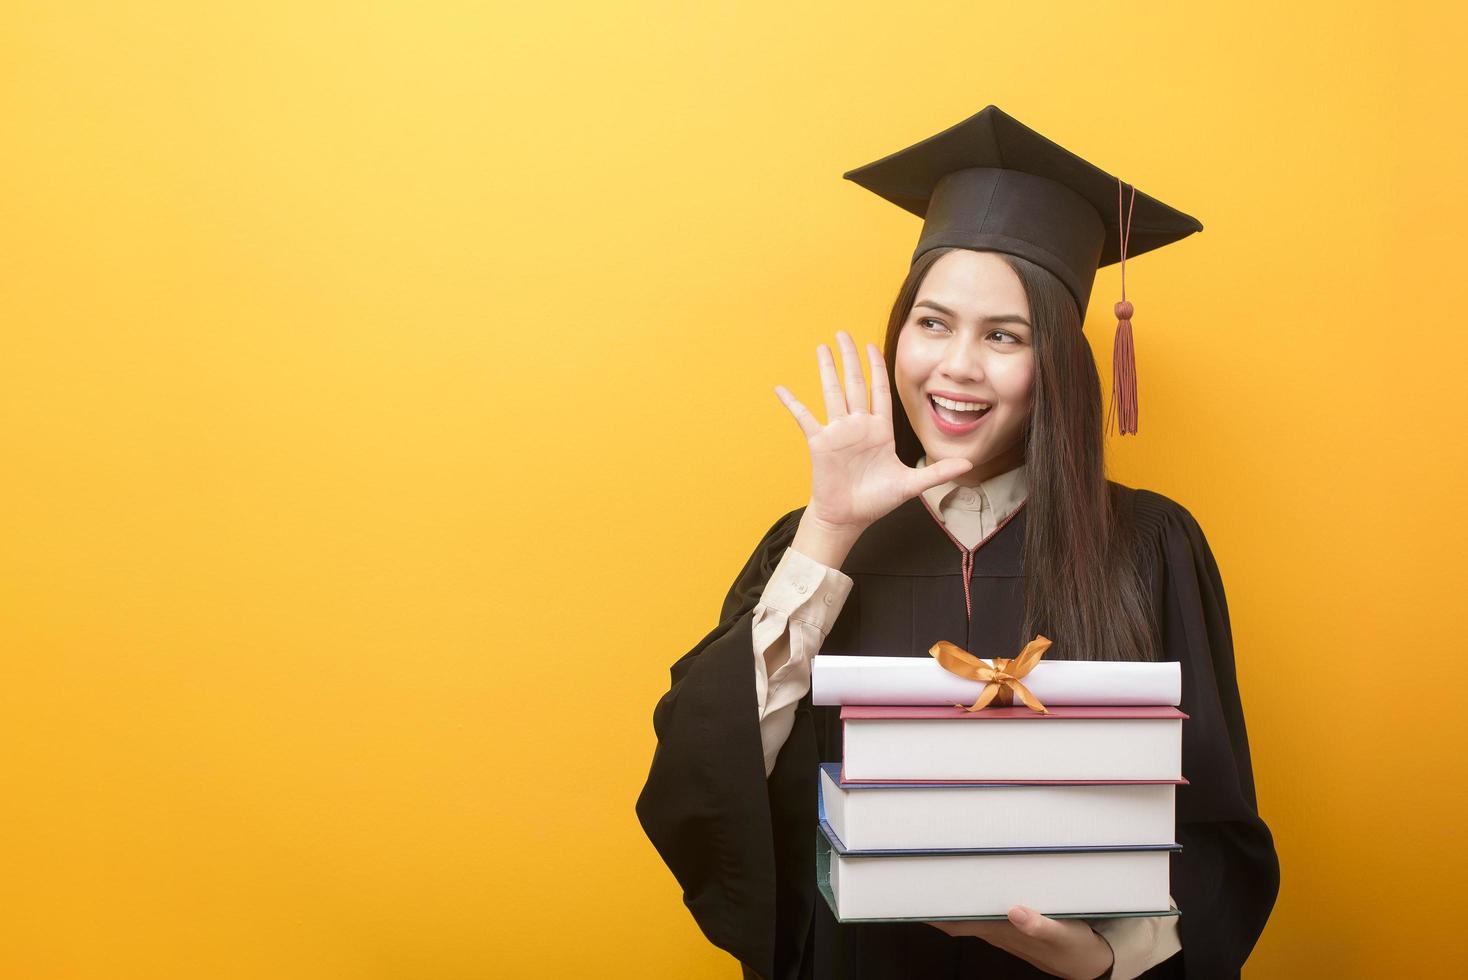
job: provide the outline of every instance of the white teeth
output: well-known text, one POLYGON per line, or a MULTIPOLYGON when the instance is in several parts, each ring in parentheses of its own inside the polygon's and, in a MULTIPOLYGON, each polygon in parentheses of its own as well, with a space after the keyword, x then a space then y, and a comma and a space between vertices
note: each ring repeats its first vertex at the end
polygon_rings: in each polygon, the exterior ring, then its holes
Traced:
POLYGON ((988 403, 962 402, 935 395, 931 395, 932 400, 937 404, 955 411, 981 411, 990 407, 988 403))

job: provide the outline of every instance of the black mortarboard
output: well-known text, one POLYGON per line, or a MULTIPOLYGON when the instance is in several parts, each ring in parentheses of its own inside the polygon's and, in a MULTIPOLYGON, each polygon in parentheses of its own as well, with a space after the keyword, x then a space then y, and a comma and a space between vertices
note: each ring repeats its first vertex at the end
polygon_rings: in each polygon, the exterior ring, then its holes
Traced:
POLYGON ((934 247, 949 246, 1006 252, 1032 261, 1056 275, 1075 299, 1083 321, 1097 268, 1123 262, 1122 301, 1115 306, 1119 322, 1116 343, 1114 401, 1119 401, 1121 432, 1136 432, 1136 400, 1129 303, 1125 299, 1124 260, 1178 240, 1203 228, 1198 220, 1130 187, 1125 215, 1121 206, 1122 182, 991 105, 951 128, 874 162, 847 172, 845 177, 925 220, 913 260, 934 247))

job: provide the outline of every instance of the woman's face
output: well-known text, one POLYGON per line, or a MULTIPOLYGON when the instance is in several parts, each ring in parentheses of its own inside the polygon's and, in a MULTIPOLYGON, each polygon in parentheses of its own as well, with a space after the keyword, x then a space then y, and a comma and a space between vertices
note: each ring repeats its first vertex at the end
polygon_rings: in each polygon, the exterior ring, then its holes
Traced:
POLYGON ((957 249, 942 256, 927 272, 898 338, 893 370, 900 400, 930 462, 945 458, 968 458, 975 466, 956 481, 969 486, 1009 470, 1023 461, 1021 437, 1029 416, 1035 367, 1033 336, 1027 297, 1018 276, 997 253, 957 249))

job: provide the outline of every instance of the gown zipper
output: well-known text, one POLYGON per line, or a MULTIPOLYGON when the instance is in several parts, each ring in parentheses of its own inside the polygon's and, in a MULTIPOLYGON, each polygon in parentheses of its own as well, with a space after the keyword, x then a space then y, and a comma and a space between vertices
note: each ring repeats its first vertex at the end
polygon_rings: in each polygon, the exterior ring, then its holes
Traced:
POLYGON ((971 600, 971 581, 975 552, 990 540, 1011 520, 1017 515, 1027 502, 1027 497, 986 536, 971 549, 964 546, 950 531, 943 520, 933 509, 925 497, 919 495, 919 499, 929 514, 959 551, 961 556, 961 572, 965 599, 966 619, 970 624, 972 619, 971 600))

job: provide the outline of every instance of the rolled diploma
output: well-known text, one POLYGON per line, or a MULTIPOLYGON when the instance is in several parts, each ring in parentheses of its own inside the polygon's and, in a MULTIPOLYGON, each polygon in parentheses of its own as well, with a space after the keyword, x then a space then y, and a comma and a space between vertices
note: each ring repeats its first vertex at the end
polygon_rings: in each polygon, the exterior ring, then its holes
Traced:
MULTIPOLYGON (((932 657, 905 657, 816 655, 812 673, 812 696, 814 705, 921 705, 972 704, 986 686, 984 682, 966 679, 947 671, 932 657)), ((1180 663, 1048 661, 1037 664, 1021 681, 1044 705, 1180 705, 1180 663)))

